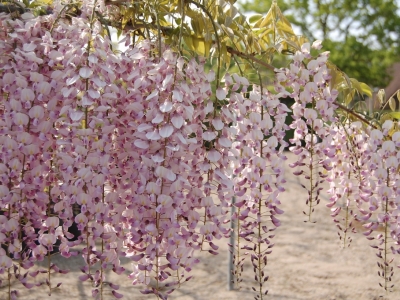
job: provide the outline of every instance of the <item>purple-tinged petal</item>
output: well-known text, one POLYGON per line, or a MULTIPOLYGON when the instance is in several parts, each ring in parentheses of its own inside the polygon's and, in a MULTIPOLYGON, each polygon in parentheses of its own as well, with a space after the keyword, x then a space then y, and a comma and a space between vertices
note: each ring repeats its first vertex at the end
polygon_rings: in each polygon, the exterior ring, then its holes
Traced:
POLYGON ((173 106, 171 102, 164 102, 160 107, 160 111, 164 113, 170 112, 172 110, 173 106))
POLYGON ((93 72, 90 68, 86 67, 84 67, 79 70, 79 74, 82 78, 86 78, 85 79, 90 77, 93 73, 93 72))
POLYGON ((171 136, 174 130, 173 126, 169 125, 166 125, 162 127, 159 131, 160 136, 164 138, 169 138, 167 137, 171 136))

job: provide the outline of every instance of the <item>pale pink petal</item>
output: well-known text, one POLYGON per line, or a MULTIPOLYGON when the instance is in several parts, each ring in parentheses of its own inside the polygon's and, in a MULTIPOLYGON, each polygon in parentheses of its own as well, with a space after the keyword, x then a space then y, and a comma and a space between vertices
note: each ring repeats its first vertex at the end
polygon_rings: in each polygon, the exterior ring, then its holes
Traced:
POLYGON ((154 98, 157 98, 158 100, 158 96, 159 92, 160 91, 156 90, 154 91, 149 95, 146 97, 146 101, 150 100, 154 98))
POLYGON ((88 59, 91 63, 96 64, 98 61, 97 55, 96 57, 94 54, 90 54, 88 58, 88 59))
POLYGON ((159 163, 165 160, 164 159, 162 156, 158 155, 153 155, 155 156, 151 156, 152 160, 157 163, 159 163))
POLYGON ((322 42, 321 40, 317 40, 313 42, 312 47, 314 49, 320 50, 322 47, 322 42))
POLYGON ((72 85, 73 84, 79 79, 79 75, 75 75, 75 76, 66 80, 66 84, 68 85, 72 85))
POLYGON ((177 133, 176 135, 181 142, 186 145, 187 143, 186 139, 185 139, 181 133, 177 133))
MULTIPOLYGON (((144 57, 144 53, 143 55, 141 52, 137 52, 133 54, 129 57, 134 60, 138 60, 144 57)), ((135 48, 134 51, 136 50, 135 48)))
POLYGON ((68 106, 63 106, 61 109, 59 114, 61 115, 59 116, 65 115, 63 114, 67 113, 70 108, 70 105, 66 105, 68 106))
POLYGON ((89 106, 93 104, 95 102, 93 101, 88 97, 84 96, 83 95, 81 102, 82 106, 89 106))
POLYGON ((35 50, 37 46, 35 44, 31 43, 29 44, 24 44, 23 47, 23 51, 30 52, 35 50))
POLYGON ((171 181, 175 181, 176 177, 176 174, 170 170, 168 170, 166 176, 166 178, 170 180, 171 181))
POLYGON ((43 118, 44 114, 44 110, 42 106, 40 106, 36 105, 30 109, 29 114, 30 118, 35 119, 39 119, 43 118))
POLYGON ((42 82, 38 85, 38 92, 43 95, 48 95, 51 89, 51 87, 50 83, 44 81, 42 82))
POLYGON ((193 116, 194 110, 193 106, 184 106, 186 113, 186 118, 191 120, 193 116))
POLYGON ((176 90, 175 90, 171 93, 173 93, 172 98, 172 100, 179 102, 182 102, 183 96, 181 92, 176 90))
POLYGON ((216 130, 223 130, 221 129, 225 126, 224 125, 220 118, 215 118, 217 119, 213 119, 212 122, 213 125, 216 130))
POLYGON ((137 128, 137 130, 140 132, 146 131, 150 129, 153 129, 153 126, 145 123, 140 124, 137 128))
POLYGON ((213 107, 213 103, 210 101, 209 101, 204 109, 204 113, 207 114, 213 111, 214 110, 213 107))
POLYGON ((172 110, 173 106, 171 102, 164 102, 160 107, 160 111, 164 113, 168 112, 172 110))
POLYGON ((163 114, 158 113, 154 118, 153 117, 152 123, 157 124, 161 123, 164 119, 164 118, 163 114))
POLYGON ((104 112, 112 108, 110 106, 106 106, 100 105, 102 106, 98 106, 95 110, 95 111, 104 112))
POLYGON ((165 125, 167 126, 163 126, 159 131, 160 136, 164 138, 167 138, 172 135, 172 134, 174 130, 173 126, 169 125, 165 125))
POLYGON ((207 132, 203 132, 202 136, 204 140, 209 141, 214 140, 216 138, 217 134, 215 132, 205 131, 207 132))
POLYGON ((88 92, 89 96, 94 99, 98 99, 100 97, 100 93, 98 91, 91 89, 89 89, 88 92))
POLYGON ((29 121, 29 117, 26 115, 22 113, 16 113, 14 116, 14 123, 17 125, 22 126, 27 125, 28 121, 29 121))
POLYGON ((224 100, 226 98, 227 94, 227 92, 222 88, 218 88, 216 92, 216 96, 218 100, 224 100))
POLYGON ((210 151, 209 151, 208 155, 208 159, 212 162, 216 162, 220 160, 221 156, 221 154, 217 151, 214 149, 210 151))
POLYGON ((93 73, 93 72, 90 68, 86 67, 84 67, 79 70, 79 74, 82 78, 86 78, 85 79, 90 77, 93 73))
POLYGON ((173 152, 179 151, 180 148, 179 145, 174 145, 176 146, 172 145, 167 145, 166 147, 172 151, 175 151, 173 152))
POLYGON ((215 73, 212 69, 206 76, 208 82, 213 82, 215 79, 215 73))
POLYGON ((133 111, 138 112, 143 110, 144 109, 143 105, 137 102, 133 103, 131 103, 125 107, 128 112, 133 111))
POLYGON ((160 134, 156 131, 152 131, 154 132, 150 132, 146 133, 146 137, 150 140, 159 140, 161 138, 160 134))
POLYGON ((21 100, 25 102, 30 102, 34 100, 35 96, 34 92, 31 89, 25 88, 21 91, 21 100))
POLYGON ((48 55, 50 59, 57 61, 62 59, 63 58, 63 54, 61 52, 54 50, 52 50, 48 55))
POLYGON ((182 116, 178 115, 179 116, 175 116, 171 118, 171 121, 175 128, 180 129, 184 123, 184 120, 182 116))
POLYGON ((149 143, 147 141, 143 141, 143 140, 138 139, 134 141, 134 145, 139 148, 142 149, 147 149, 149 147, 149 143))
POLYGON ((228 138, 224 137, 220 137, 222 138, 218 139, 218 143, 223 147, 230 148, 232 145, 232 143, 228 138))
POLYGON ((98 78, 99 77, 95 77, 91 79, 93 82, 94 83, 99 87, 103 87, 106 86, 106 83, 98 78))

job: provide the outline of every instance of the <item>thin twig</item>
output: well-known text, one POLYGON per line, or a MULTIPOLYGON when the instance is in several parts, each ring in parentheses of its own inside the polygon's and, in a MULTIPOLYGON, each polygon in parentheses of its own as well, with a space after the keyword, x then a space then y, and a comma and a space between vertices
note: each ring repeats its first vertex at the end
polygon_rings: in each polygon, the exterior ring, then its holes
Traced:
POLYGON ((352 110, 339 103, 336 101, 332 102, 339 107, 341 109, 354 116, 363 122, 375 129, 379 129, 378 128, 366 119, 352 110))
POLYGON ((276 68, 269 64, 263 61, 256 58, 252 55, 246 54, 242 52, 236 50, 230 47, 227 47, 227 52, 238 56, 244 58, 249 59, 265 67, 270 70, 275 71, 276 68))

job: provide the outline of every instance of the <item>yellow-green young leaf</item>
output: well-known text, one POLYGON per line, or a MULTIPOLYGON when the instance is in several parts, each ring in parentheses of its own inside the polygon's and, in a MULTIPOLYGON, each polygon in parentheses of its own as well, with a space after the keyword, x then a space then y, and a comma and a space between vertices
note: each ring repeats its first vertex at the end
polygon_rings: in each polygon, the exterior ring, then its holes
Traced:
POLYGON ((271 9, 270 10, 264 18, 259 20, 253 27, 256 28, 263 28, 268 26, 272 24, 273 18, 272 14, 271 9))
POLYGON ((259 21, 259 20, 264 16, 260 14, 257 14, 250 16, 249 19, 248 18, 250 24, 253 24, 259 21))
POLYGON ((185 43, 189 49, 189 50, 194 51, 195 51, 195 49, 193 45, 193 36, 184 35, 183 38, 185 43))
POLYGON ((198 19, 192 19, 191 22, 192 28, 196 36, 202 36, 202 35, 204 28, 204 23, 203 23, 201 18, 196 18, 198 19))
POLYGON ((349 105, 352 100, 353 100, 355 92, 355 89, 347 89, 343 92, 345 104, 348 105, 349 105))
POLYGON ((276 23, 277 29, 283 31, 283 32, 288 34, 290 35, 294 35, 294 33, 292 28, 290 24, 290 23, 283 22, 282 20, 281 20, 276 23))
POLYGON ((377 94, 377 97, 381 105, 382 104, 383 104, 385 97, 385 91, 384 89, 380 89, 377 94))
POLYGON ((359 82, 359 81, 354 78, 350 78, 350 81, 353 88, 357 90, 358 93, 362 95, 363 94, 361 86, 359 82))
POLYGON ((262 51, 261 47, 257 41, 254 41, 253 44, 254 52, 259 53, 263 52, 262 51))
POLYGON ((229 36, 230 39, 233 39, 234 37, 234 33, 232 29, 228 27, 223 24, 221 24, 221 27, 225 33, 229 36))
POLYGON ((400 112, 391 112, 384 115, 387 116, 388 116, 394 119, 400 120, 400 112))
POLYGON ((249 49, 248 49, 251 53, 251 48, 254 40, 252 35, 250 34, 248 35, 247 36, 247 41, 249 49))
POLYGON ((192 42, 194 50, 199 54, 203 56, 208 57, 210 53, 211 46, 211 42, 206 42, 204 38, 200 38, 193 36, 192 37, 192 42))
POLYGON ((372 98, 372 89, 366 84, 362 82, 360 82, 361 89, 363 94, 367 95, 368 97, 372 98))
POLYGON ((397 92, 397 98, 399 102, 400 100, 400 88, 397 92))
POLYGON ((396 102, 394 98, 392 97, 391 97, 388 102, 389 102, 389 106, 392 111, 395 111, 396 109, 396 102))

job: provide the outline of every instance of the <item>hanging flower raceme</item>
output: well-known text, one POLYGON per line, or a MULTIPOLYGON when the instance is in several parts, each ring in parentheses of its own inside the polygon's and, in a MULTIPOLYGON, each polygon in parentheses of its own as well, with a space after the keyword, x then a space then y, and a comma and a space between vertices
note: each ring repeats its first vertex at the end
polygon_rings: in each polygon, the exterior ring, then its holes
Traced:
POLYGON ((339 231, 339 236, 344 246, 350 246, 351 241, 350 232, 355 233, 357 223, 366 221, 372 216, 365 202, 369 202, 368 197, 368 181, 365 175, 367 170, 365 164, 361 163, 361 159, 365 151, 364 142, 367 137, 362 129, 362 122, 355 122, 350 124, 344 124, 339 127, 336 127, 331 131, 336 133, 332 137, 332 145, 334 145, 334 156, 331 155, 328 175, 327 179, 330 183, 330 188, 327 192, 331 195, 330 202, 327 206, 331 209, 331 215, 339 231))
POLYGON ((398 138, 399 134, 393 121, 388 120, 383 123, 381 129, 367 127, 365 142, 360 160, 360 164, 366 167, 362 173, 366 182, 366 187, 362 197, 365 203, 365 208, 363 213, 370 222, 365 224, 366 232, 363 233, 370 240, 375 241, 371 246, 377 250, 377 257, 381 260, 377 263, 379 268, 378 275, 384 280, 380 285, 386 290, 392 290, 394 285, 391 283, 394 270, 393 261, 394 259, 393 255, 400 253, 399 241, 399 192, 398 187, 399 181, 398 164, 399 157, 398 138))
MULTIPOLYGON (((236 283, 240 282, 240 273, 245 260, 245 253, 250 253, 251 262, 254 268, 256 285, 261 294, 267 293, 263 289, 263 283, 268 280, 268 276, 264 273, 264 269, 267 264, 267 255, 271 253, 273 232, 281 224, 277 216, 283 212, 279 207, 280 202, 278 198, 279 194, 284 191, 284 182, 283 163, 286 158, 282 152, 287 145, 283 138, 288 127, 285 123, 286 116, 290 110, 278 100, 281 94, 273 94, 259 86, 253 86, 251 91, 246 96, 247 86, 240 92, 231 92, 230 99, 237 115, 237 120, 235 128, 236 140, 233 144, 232 155, 235 159, 233 161, 235 197, 235 203, 231 203, 238 209, 235 215, 238 230, 236 244, 234 248, 236 268, 236 283)), ((234 86, 240 85, 245 79, 234 74, 233 79, 227 77, 225 82, 235 82, 234 86)))
POLYGON ((134 262, 134 271, 130 276, 135 284, 146 284, 151 288, 142 292, 159 294, 158 289, 163 288, 171 289, 185 280, 184 274, 190 271, 197 261, 193 256, 193 250, 208 250, 215 255, 217 247, 211 242, 227 234, 227 229, 223 226, 226 194, 231 187, 230 180, 223 170, 229 162, 226 157, 230 143, 225 127, 230 120, 219 121, 212 132, 203 128, 203 123, 211 119, 214 115, 213 103, 208 99, 212 95, 210 82, 214 80, 214 75, 204 73, 203 66, 194 60, 187 62, 168 49, 164 51, 161 58, 151 58, 150 53, 155 49, 153 44, 146 42, 127 51, 127 61, 132 61, 131 68, 125 76, 129 77, 125 97, 120 97, 115 107, 121 114, 117 128, 116 141, 121 180, 116 183, 116 189, 124 192, 121 200, 126 206, 122 213, 120 222, 128 229, 126 240, 127 252, 134 262), (217 135, 226 139, 226 143, 218 143, 217 135), (218 198, 212 197, 212 193, 217 194, 218 198))
MULTIPOLYGON (((292 107, 293 111, 293 121, 290 127, 294 129, 294 137, 291 141, 294 145, 289 149, 297 156, 297 161, 290 166, 296 169, 295 174, 304 176, 309 182, 304 187, 308 192, 309 196, 306 202, 309 207, 308 211, 304 212, 310 219, 315 205, 319 203, 319 195, 322 188, 320 186, 323 180, 326 175, 318 169, 321 165, 324 169, 329 169, 330 159, 334 154, 333 146, 331 141, 331 137, 334 132, 327 123, 335 122, 334 111, 337 107, 334 103, 339 92, 330 89, 330 74, 326 63, 328 58, 329 52, 322 52, 317 58, 313 58, 310 54, 310 46, 308 43, 301 46, 301 51, 297 51, 289 68, 277 70, 276 83, 276 91, 284 94, 293 98, 295 102, 292 107)), ((320 43, 315 42, 312 47, 319 50, 321 47, 320 43)))
MULTIPOLYGON (((6 264, 9 279, 12 273, 26 288, 30 288, 34 285, 28 282, 26 276, 20 276, 21 269, 30 269, 36 260, 42 260, 56 249, 57 239, 64 236, 57 217, 53 217, 53 204, 51 192, 52 187, 57 183, 57 176, 54 168, 56 145, 55 130, 53 126, 56 112, 52 100, 57 98, 56 91, 57 85, 54 81, 44 53, 42 43, 46 28, 41 26, 41 20, 34 18, 29 14, 25 14, 22 21, 10 19, 2 15, 2 32, 10 32, 2 42, 0 49, 2 77, 0 87, 3 95, 1 106, 5 108, 0 120, 1 133, 0 137, 2 146, 0 183, 2 192, 0 206, 2 217, 0 230, 4 238, 1 242, 7 256, 16 260, 11 264, 6 264), (19 34, 11 34, 9 29, 18 30, 19 34)), ((52 273, 56 272, 51 264, 47 272, 52 273)), ((10 291, 9 297, 16 295, 14 291, 10 291)), ((52 283, 48 282, 49 289, 52 283)))

